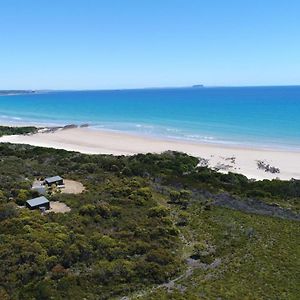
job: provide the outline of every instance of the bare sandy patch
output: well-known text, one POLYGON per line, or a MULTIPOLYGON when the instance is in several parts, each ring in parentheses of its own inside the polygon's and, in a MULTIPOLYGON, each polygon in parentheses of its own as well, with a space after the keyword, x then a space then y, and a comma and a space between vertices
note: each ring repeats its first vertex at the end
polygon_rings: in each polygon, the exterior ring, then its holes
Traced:
POLYGON ((85 188, 82 183, 77 181, 66 179, 64 179, 64 188, 61 189, 61 192, 67 194, 78 194, 82 193, 85 189, 85 188))
POLYGON ((71 211, 71 208, 69 207, 64 203, 57 201, 53 202, 52 200, 50 203, 50 210, 46 211, 49 213, 49 212, 60 213, 67 213, 71 211))

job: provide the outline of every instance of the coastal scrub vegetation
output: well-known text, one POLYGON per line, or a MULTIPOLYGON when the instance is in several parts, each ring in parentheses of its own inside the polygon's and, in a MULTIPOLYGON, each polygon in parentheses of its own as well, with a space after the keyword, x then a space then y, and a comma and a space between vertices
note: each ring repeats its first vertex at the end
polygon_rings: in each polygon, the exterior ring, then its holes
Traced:
POLYGON ((300 240, 299 236, 300 180, 285 181, 275 180, 252 181, 239 174, 222 174, 205 167, 198 167, 199 159, 182 153, 172 152, 129 156, 93 155, 22 145, 0 144, 0 299, 122 299, 203 299, 299 299, 300 240), (30 189, 34 179, 58 174, 65 178, 80 181, 85 187, 84 192, 76 195, 59 193, 50 196, 50 200, 63 202, 71 208, 71 212, 64 214, 47 213, 43 215, 38 211, 31 211, 22 207, 27 199, 37 196, 37 192, 30 189))
POLYGON ((21 127, 16 127, 4 126, 0 126, 0 137, 4 135, 23 135, 32 133, 36 133, 38 129, 38 128, 33 126, 21 127))

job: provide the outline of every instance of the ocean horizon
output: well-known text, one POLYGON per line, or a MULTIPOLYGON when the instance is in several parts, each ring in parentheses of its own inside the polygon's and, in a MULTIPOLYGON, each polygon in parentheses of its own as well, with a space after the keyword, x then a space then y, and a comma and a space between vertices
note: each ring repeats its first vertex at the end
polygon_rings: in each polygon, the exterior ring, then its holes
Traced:
POLYGON ((173 88, 161 88, 84 91, 51 91, 28 94, 0 96, 0 123, 5 124, 22 124, 48 126, 63 126, 69 124, 87 124, 94 129, 108 130, 161 138, 191 141, 195 142, 259 147, 268 148, 300 149, 300 86, 275 86, 271 87, 229 87, 173 88))

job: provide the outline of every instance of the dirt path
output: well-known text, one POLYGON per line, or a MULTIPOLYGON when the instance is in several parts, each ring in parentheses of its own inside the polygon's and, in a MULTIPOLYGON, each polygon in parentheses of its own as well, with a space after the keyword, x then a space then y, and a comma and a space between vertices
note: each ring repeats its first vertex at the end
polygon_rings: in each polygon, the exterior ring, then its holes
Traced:
MULTIPOLYGON (((175 289, 184 292, 186 288, 178 282, 181 280, 186 279, 193 275, 194 271, 198 269, 204 269, 202 270, 212 269, 217 267, 222 263, 220 258, 215 259, 211 264, 207 264, 200 262, 202 261, 191 259, 193 258, 187 257, 186 251, 182 251, 182 259, 186 262, 187 268, 183 273, 172 279, 166 282, 151 288, 147 288, 138 292, 137 292, 130 296, 125 296, 118 299, 125 300, 138 299, 146 296, 152 293, 161 288, 165 288, 169 292, 175 289)), ((189 248, 193 245, 193 241, 189 241, 181 231, 179 237, 183 244, 183 247, 189 248)), ((175 224, 174 214, 172 220, 175 224)), ((168 207, 171 206, 165 203, 164 205, 168 207)))

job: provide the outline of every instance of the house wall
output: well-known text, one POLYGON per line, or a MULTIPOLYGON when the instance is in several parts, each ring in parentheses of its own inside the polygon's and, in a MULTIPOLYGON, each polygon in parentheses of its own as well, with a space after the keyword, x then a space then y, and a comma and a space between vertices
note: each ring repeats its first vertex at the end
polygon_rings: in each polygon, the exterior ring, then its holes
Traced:
POLYGON ((48 203, 50 202, 39 205, 31 207, 30 205, 26 203, 26 207, 30 209, 30 210, 39 209, 41 207, 46 207, 47 210, 50 209, 50 203, 48 203))
POLYGON ((50 186, 53 184, 58 185, 63 185, 63 180, 59 180, 59 181, 54 182, 50 184, 51 183, 46 182, 47 185, 50 186))
POLYGON ((56 184, 59 185, 63 185, 63 180, 59 180, 61 181, 57 181, 56 184))

